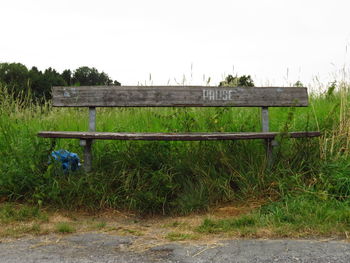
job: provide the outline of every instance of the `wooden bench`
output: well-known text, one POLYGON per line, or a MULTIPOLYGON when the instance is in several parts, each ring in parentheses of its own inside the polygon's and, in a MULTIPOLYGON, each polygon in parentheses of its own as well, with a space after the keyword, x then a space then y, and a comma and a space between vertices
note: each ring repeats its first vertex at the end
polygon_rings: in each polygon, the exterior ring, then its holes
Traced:
MULTIPOLYGON (((54 87, 52 93, 52 104, 56 107, 89 107, 89 131, 85 132, 77 131, 40 131, 37 136, 48 138, 61 138, 80 139, 80 145, 84 147, 84 167, 87 172, 91 171, 92 153, 92 142, 97 139, 112 140, 151 140, 176 141, 234 140, 251 139, 265 139, 267 159, 271 161, 273 141, 279 132, 269 132, 269 118, 268 107, 304 107, 308 105, 308 96, 306 88, 294 87, 216 87, 194 86, 87 86, 81 87, 54 87), (262 107, 262 132, 227 132, 155 133, 100 132, 96 132, 96 107, 262 107)), ((303 132, 288 132, 288 136, 292 138, 312 137, 321 136, 319 131, 305 131, 303 132)))

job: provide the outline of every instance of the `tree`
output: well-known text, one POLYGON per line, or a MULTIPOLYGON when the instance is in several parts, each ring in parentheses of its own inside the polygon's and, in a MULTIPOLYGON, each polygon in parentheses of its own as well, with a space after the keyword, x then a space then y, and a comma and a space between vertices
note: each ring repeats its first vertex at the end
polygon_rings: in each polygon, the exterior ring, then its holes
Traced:
POLYGON ((32 91, 32 95, 38 98, 40 98, 41 90, 42 85, 43 87, 43 73, 40 71, 39 71, 37 67, 32 67, 29 71, 29 85, 32 91))
POLYGON ((117 86, 121 86, 121 83, 116 80, 114 80, 113 83, 113 85, 117 86))
POLYGON ((225 80, 220 82, 219 85, 219 87, 238 87, 236 86, 243 87, 254 87, 254 83, 250 75, 243 75, 239 77, 237 75, 233 77, 232 75, 228 75, 225 79, 225 80))
POLYGON ((68 86, 72 85, 72 73, 70 69, 67 69, 63 71, 61 75, 61 76, 65 81, 68 86))
POLYGON ((29 75, 30 87, 32 91, 34 97, 41 99, 50 99, 51 97, 51 90, 53 86, 63 86, 67 85, 66 81, 63 78, 58 72, 50 67, 43 72, 39 71, 36 67, 32 67, 30 71, 29 70, 29 75))
POLYGON ((49 68, 45 70, 42 76, 42 83, 40 89, 40 94, 39 92, 40 97, 43 97, 47 99, 51 98, 51 90, 53 86, 66 86, 67 84, 63 78, 56 70, 49 67, 49 68))
POLYGON ((302 82, 298 80, 298 81, 293 84, 293 87, 304 87, 304 86, 302 82))
POLYGON ((21 91, 27 90, 29 85, 28 81, 29 73, 28 75, 28 70, 26 66, 20 63, 0 63, 0 82, 6 84, 7 88, 14 92, 16 94, 17 94, 21 91))
POLYGON ((101 73, 95 68, 94 67, 90 68, 86 66, 78 68, 74 71, 72 80, 75 85, 87 86, 100 85, 112 85, 112 84, 116 85, 121 84, 117 81, 113 81, 106 73, 102 72, 101 73))
POLYGON ((36 67, 32 67, 29 71, 26 66, 20 63, 0 63, 0 82, 5 84, 8 90, 16 96, 21 92, 27 94, 30 89, 33 98, 42 99, 51 99, 51 90, 53 86, 81 85, 85 85, 89 86, 94 85, 115 85, 120 86, 119 82, 115 80, 113 81, 105 72, 99 72, 96 68, 82 67, 75 70, 74 73, 69 69, 64 70, 61 74, 54 69, 50 67, 42 72, 36 67))

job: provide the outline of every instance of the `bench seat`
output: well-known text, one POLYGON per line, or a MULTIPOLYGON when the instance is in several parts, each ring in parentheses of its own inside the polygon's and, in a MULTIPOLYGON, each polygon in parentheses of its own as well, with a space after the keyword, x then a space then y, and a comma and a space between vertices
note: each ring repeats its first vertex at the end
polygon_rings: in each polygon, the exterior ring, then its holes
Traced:
MULTIPOLYGON (((91 140, 95 139, 114 140, 130 140, 163 141, 195 141, 218 140, 229 140, 252 139, 270 139, 272 140, 281 133, 275 132, 205 132, 172 133, 141 133, 119 132, 91 132, 57 131, 40 131, 37 136, 48 138, 65 138, 74 139, 91 140)), ((308 132, 290 132, 285 135, 290 138, 315 137, 320 136, 320 132, 316 131, 308 132)))

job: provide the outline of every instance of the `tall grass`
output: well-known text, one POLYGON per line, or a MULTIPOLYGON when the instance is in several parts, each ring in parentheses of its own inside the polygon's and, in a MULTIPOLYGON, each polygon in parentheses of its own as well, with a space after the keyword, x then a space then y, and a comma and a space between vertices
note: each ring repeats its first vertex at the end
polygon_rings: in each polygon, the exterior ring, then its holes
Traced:
MULTIPOLYGON (((279 146, 274 153, 274 166, 267 170, 263 144, 261 140, 237 141, 193 142, 160 142, 118 141, 95 141, 93 147, 93 172, 86 174, 82 171, 66 174, 53 164, 49 164, 49 155, 52 150, 65 149, 83 155, 78 140, 53 139, 39 139, 36 135, 39 130, 87 131, 88 113, 86 108, 52 108, 49 102, 40 105, 30 101, 29 96, 24 95, 14 98, 3 85, 0 89, 0 198, 52 205, 70 208, 85 207, 93 209, 108 207, 137 210, 141 212, 182 213, 205 209, 214 204, 251 197, 276 199, 308 192, 323 198, 334 198, 338 200, 346 200, 350 194, 350 158, 349 154, 350 132, 350 112, 349 85, 341 82, 334 91, 323 94, 313 94, 310 98, 310 106, 306 108, 271 108, 271 131, 291 131, 320 130, 323 134, 321 138, 305 139, 294 139, 280 138, 279 146)), ((135 132, 236 131, 261 131, 260 108, 97 108, 97 131, 135 132)))

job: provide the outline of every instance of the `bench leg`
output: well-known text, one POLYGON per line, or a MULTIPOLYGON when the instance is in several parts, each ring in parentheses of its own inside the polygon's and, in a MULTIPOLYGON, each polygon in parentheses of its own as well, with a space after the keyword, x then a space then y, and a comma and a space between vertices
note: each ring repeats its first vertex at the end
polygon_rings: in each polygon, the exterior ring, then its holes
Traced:
POLYGON ((92 140, 90 139, 86 140, 80 140, 80 145, 84 147, 84 169, 86 172, 90 172, 92 168, 92 140))
POLYGON ((271 168, 273 164, 273 151, 274 147, 278 145, 277 141, 276 141, 272 139, 265 139, 265 144, 266 154, 267 164, 268 168, 271 168))
POLYGON ((267 166, 270 168, 272 165, 273 147, 271 142, 272 140, 270 139, 266 139, 265 142, 266 156, 267 162, 267 166))

